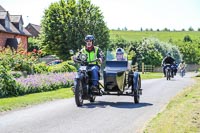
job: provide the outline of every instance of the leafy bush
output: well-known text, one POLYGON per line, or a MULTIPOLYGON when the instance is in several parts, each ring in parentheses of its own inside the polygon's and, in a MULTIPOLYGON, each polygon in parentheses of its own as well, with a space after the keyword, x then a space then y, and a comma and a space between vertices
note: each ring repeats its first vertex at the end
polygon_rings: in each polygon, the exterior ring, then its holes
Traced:
POLYGON ((20 86, 18 85, 11 74, 9 74, 7 69, 2 65, 0 65, 0 97, 15 96, 17 96, 18 95, 20 86))
POLYGON ((33 73, 33 65, 36 64, 36 63, 38 59, 38 54, 33 52, 28 52, 28 53, 24 51, 20 51, 15 53, 12 52, 8 49, 5 50, 1 52, 0 53, 0 64, 4 65, 5 66, 10 70, 15 71, 23 71, 21 72, 25 71, 29 74, 33 73))
POLYGON ((47 73, 49 70, 49 66, 48 66, 43 62, 41 63, 35 64, 33 70, 34 68, 34 73, 47 73))
POLYGON ((12 71, 10 74, 15 78, 19 78, 24 75, 23 74, 23 73, 19 71, 12 71))
POLYGON ((50 66, 49 67, 49 72, 57 73, 62 72, 75 72, 77 70, 76 67, 75 67, 72 65, 71 65, 66 61, 59 64, 50 66))

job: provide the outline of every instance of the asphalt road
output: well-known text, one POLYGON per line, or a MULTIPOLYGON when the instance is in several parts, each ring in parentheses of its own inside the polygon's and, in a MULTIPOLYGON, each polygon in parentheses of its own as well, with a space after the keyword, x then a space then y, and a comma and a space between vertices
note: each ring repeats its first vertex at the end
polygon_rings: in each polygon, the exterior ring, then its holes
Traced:
POLYGON ((158 113, 163 110, 166 105, 172 97, 173 97, 184 88, 194 83, 194 80, 189 77, 194 76, 195 73, 187 73, 184 78, 177 76, 169 82, 164 78, 160 79, 146 80, 142 80, 142 84, 143 94, 139 104, 134 104, 134 100, 133 97, 127 96, 107 96, 97 97, 95 103, 89 103, 88 101, 84 101, 84 107, 76 107, 74 99, 75 98, 54 101, 15 111, 7 112, 9 113, 0 114, 0 133, 137 133, 141 132, 145 125, 150 120, 158 113))

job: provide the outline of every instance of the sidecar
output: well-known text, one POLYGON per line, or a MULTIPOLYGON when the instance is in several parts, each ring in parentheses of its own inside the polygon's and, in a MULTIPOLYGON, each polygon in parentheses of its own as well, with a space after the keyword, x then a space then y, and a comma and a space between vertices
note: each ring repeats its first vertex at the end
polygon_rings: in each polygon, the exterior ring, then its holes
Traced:
POLYGON ((127 59, 127 54, 124 54, 123 60, 117 60, 116 57, 115 52, 109 51, 107 51, 106 58, 105 67, 103 71, 103 94, 106 95, 120 95, 133 96, 134 98, 134 103, 139 103, 141 93, 142 95, 141 82, 141 78, 139 73, 132 69, 131 64, 127 59))

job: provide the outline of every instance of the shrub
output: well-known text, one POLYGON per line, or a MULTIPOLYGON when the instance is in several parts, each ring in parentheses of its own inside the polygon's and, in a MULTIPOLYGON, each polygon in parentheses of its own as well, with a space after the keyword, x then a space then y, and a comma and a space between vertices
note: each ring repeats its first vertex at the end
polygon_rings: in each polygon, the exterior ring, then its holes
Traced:
POLYGON ((17 96, 18 95, 20 86, 18 85, 11 74, 9 74, 7 69, 2 65, 0 65, 0 97, 15 96, 17 96))
POLYGON ((49 72, 57 73, 62 72, 75 72, 77 70, 76 67, 75 67, 72 65, 71 65, 66 61, 59 64, 50 66, 49 67, 49 72))
POLYGON ((48 66, 43 62, 41 63, 35 64, 33 70, 34 68, 34 73, 47 73, 49 68, 49 66, 48 66))

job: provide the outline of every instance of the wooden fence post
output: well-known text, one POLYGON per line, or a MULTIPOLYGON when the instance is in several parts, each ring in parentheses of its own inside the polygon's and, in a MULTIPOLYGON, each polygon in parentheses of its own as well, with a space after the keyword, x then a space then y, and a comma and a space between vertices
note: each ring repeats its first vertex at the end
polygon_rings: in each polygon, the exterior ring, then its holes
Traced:
POLYGON ((142 63, 142 74, 144 74, 144 63, 142 63))

